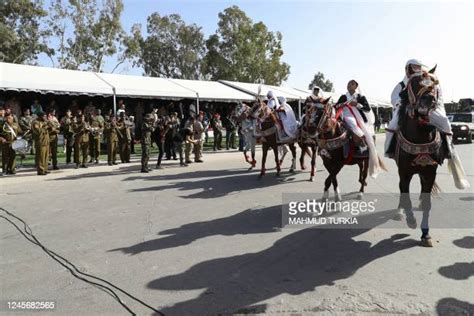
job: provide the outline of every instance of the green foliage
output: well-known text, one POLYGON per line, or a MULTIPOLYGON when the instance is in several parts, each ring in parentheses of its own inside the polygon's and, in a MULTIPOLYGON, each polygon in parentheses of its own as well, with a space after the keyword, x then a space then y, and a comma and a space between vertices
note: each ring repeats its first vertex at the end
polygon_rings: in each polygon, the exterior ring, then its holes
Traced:
POLYGON ((218 29, 216 34, 210 36, 206 42, 206 46, 208 51, 204 59, 203 69, 206 77, 215 80, 223 79, 228 80, 251 82, 256 82, 278 85, 288 77, 290 68, 288 64, 281 62, 283 51, 281 45, 282 35, 278 32, 274 33, 269 31, 263 22, 255 23, 241 10, 236 6, 232 6, 219 13, 218 29))
POLYGON ((44 53, 50 55, 55 52, 46 45, 46 40, 50 34, 48 30, 40 28, 40 22, 43 17, 47 16, 47 12, 42 7, 42 1, 16 0, 0 0, 0 61, 14 63, 34 63, 37 59, 37 54, 44 53))
POLYGON ((330 92, 333 91, 333 84, 329 79, 325 79, 325 77, 323 73, 319 72, 316 74, 315 74, 313 79, 310 83, 308 88, 312 90, 314 86, 318 86, 324 91, 330 92))
POLYGON ((123 5, 122 0, 104 0, 101 6, 98 5, 96 0, 71 0, 66 4, 61 0, 52 0, 50 7, 48 24, 58 42, 57 54, 57 59, 60 68, 71 69, 84 69, 101 72, 105 56, 112 56, 116 54, 118 50, 117 46, 121 44, 124 34, 120 21, 120 17, 123 10, 123 5))
POLYGON ((185 79, 199 79, 202 77, 201 64, 205 49, 204 36, 200 27, 194 24, 186 25, 178 14, 174 14, 167 16, 161 16, 157 13, 152 13, 147 20, 147 38, 143 37, 140 25, 134 25, 131 31, 131 35, 127 37, 127 49, 126 53, 133 57, 133 64, 142 67, 147 75, 152 76, 185 79))

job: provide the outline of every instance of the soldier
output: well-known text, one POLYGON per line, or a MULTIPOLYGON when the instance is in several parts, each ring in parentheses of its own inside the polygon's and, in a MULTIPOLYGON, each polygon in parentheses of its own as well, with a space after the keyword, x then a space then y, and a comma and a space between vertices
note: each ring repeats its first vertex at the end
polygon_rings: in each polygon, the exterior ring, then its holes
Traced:
POLYGON ((200 111, 198 119, 195 121, 193 130, 195 143, 194 146, 194 156, 195 162, 199 163, 203 163, 202 156, 202 141, 204 129, 204 124, 203 126, 204 118, 204 113, 200 111))
POLYGON ((50 143, 49 139, 48 124, 45 113, 41 110, 37 110, 37 117, 32 123, 31 129, 35 146, 35 157, 38 175, 45 175, 49 173, 48 169, 49 153, 49 149, 50 143))
POLYGON ((72 126, 74 122, 74 118, 72 116, 72 110, 68 109, 65 116, 61 119, 61 127, 65 142, 64 143, 65 148, 66 152, 66 164, 69 164, 71 161, 72 152, 74 147, 74 134, 72 130, 72 126))
POLYGON ((115 116, 111 115, 105 125, 105 130, 104 130, 107 142, 107 147, 108 165, 116 165, 116 158, 118 146, 118 137, 119 129, 118 129, 116 120, 115 116))
POLYGON ((166 118, 158 118, 154 117, 155 121, 155 125, 154 140, 157 145, 158 151, 159 151, 156 169, 162 169, 161 164, 164 153, 163 143, 164 143, 165 136, 167 133, 171 125, 171 122, 166 118))
POLYGON ((211 127, 213 131, 214 139, 214 151, 219 150, 221 150, 222 134, 222 129, 223 129, 219 114, 217 113, 216 113, 211 121, 211 127))
POLYGON ((39 113, 43 113, 43 110, 41 104, 40 104, 38 99, 35 99, 33 104, 31 106, 31 114, 34 115, 39 116, 38 112, 39 113))
POLYGON ((96 165, 99 163, 100 149, 101 140, 104 128, 104 123, 103 118, 99 117, 97 110, 94 114, 90 114, 89 118, 89 122, 91 127, 90 140, 90 156, 91 158, 89 162, 90 164, 94 160, 96 165))
POLYGON ((174 137, 173 142, 174 140, 174 147, 177 154, 178 152, 180 162, 180 166, 188 166, 188 164, 184 162, 183 155, 183 148, 185 143, 192 143, 196 142, 192 139, 193 134, 192 130, 189 128, 183 128, 179 130, 178 130, 174 137))
POLYGON ((16 174, 15 165, 16 152, 12 148, 12 144, 22 132, 18 124, 14 122, 14 118, 12 113, 6 114, 5 120, 2 127, 0 131, 0 136, 2 139, 2 158, 3 156, 5 166, 3 168, 5 174, 16 174))
MULTIPOLYGON (((23 137, 28 143, 31 149, 30 154, 34 154, 33 138, 31 132, 31 124, 33 120, 33 118, 31 115, 30 109, 31 108, 27 107, 23 109, 23 116, 20 117, 19 122, 20 129, 23 131, 23 137)), ((22 159, 24 159, 24 155, 22 153, 22 159)))
POLYGON ((228 114, 224 117, 223 122, 224 127, 225 125, 226 133, 226 150, 227 150, 231 149, 229 148, 236 149, 235 144, 235 138, 236 126, 231 116, 231 114, 228 114))
MULTIPOLYGON (((190 158, 193 147, 194 142, 191 142, 186 140, 184 141, 185 151, 184 149, 185 155, 185 160, 186 164, 188 164, 192 163, 191 159, 190 158)), ((190 138, 193 139, 194 133, 195 116, 191 115, 189 119, 185 124, 184 128, 190 130, 192 134, 190 138)))
POLYGON ((130 145, 131 137, 130 128, 130 124, 128 120, 125 115, 125 114, 124 110, 120 113, 120 117, 117 123, 117 127, 119 128, 120 133, 118 134, 119 138, 119 152, 120 158, 122 163, 129 163, 130 161, 130 145))
POLYGON ((56 165, 58 164, 57 157, 58 139, 58 135, 60 131, 60 124, 58 120, 55 115, 55 110, 51 108, 48 112, 47 118, 48 124, 48 129, 50 144, 50 153, 52 162, 53 170, 59 170, 58 166, 56 165))
POLYGON ((176 153, 174 145, 174 139, 178 131, 180 123, 179 124, 179 120, 177 117, 177 113, 175 112, 171 114, 168 126, 169 127, 165 133, 164 148, 164 150, 166 154, 166 159, 169 160, 174 159, 172 160, 177 160, 176 155, 176 153))
POLYGON ((150 149, 152 141, 152 137, 154 130, 154 115, 150 113, 145 116, 145 121, 142 125, 142 131, 141 144, 142 148, 141 171, 143 173, 147 173, 153 170, 148 167, 148 163, 150 154, 150 149))
POLYGON ((90 125, 86 122, 83 114, 76 116, 76 122, 72 124, 72 129, 75 135, 74 149, 74 153, 76 164, 76 169, 80 168, 87 168, 86 162, 87 160, 89 143, 89 139, 90 125))

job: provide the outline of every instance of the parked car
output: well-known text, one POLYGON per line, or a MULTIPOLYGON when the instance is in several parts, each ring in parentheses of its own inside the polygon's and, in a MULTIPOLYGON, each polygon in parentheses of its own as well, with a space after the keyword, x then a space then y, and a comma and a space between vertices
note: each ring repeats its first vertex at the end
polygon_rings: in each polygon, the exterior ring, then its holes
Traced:
POLYGON ((472 143, 472 141, 474 130, 474 112, 464 112, 460 113, 451 113, 447 115, 450 120, 453 134, 453 140, 457 140, 459 138, 465 138, 468 143, 472 143))

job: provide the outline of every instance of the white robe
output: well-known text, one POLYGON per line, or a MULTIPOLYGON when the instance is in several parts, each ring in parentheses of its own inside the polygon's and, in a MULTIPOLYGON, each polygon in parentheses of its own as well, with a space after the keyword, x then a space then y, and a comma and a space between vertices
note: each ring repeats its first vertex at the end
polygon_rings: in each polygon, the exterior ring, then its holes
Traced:
MULTIPOLYGON (((365 112, 368 121, 366 124, 364 121, 358 110, 355 106, 348 105, 343 108, 343 119, 346 125, 352 132, 360 137, 364 136, 369 152, 369 168, 368 173, 372 178, 376 178, 382 167, 380 164, 379 159, 376 148, 373 138, 374 132, 373 123, 376 121, 371 109, 370 113, 365 112)), ((353 98, 357 98, 357 94, 351 95, 347 93, 347 100, 349 101, 353 98)))
POLYGON ((284 111, 285 112, 278 112, 279 117, 282 122, 285 133, 291 138, 296 138, 296 136, 298 125, 294 112, 290 105, 286 104, 288 103, 283 103, 279 108, 283 107, 284 111))

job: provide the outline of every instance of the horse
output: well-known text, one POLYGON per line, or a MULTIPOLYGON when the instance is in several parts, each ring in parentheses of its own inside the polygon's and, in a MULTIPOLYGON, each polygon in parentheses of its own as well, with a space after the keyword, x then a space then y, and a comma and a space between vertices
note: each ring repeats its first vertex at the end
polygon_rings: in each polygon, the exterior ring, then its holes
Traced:
POLYGON ((431 194, 440 190, 435 181, 438 166, 442 164, 447 155, 443 143, 442 136, 437 128, 428 124, 428 117, 430 112, 436 109, 438 98, 438 92, 437 88, 438 80, 435 75, 436 66, 429 71, 415 74, 410 77, 405 89, 400 93, 401 103, 399 114, 398 130, 396 132, 394 141, 396 145, 395 158, 398 168, 400 197, 396 219, 402 220, 405 212, 408 227, 416 229, 417 223, 413 213, 409 190, 411 180, 414 175, 418 173, 421 182, 420 207, 423 212, 421 227, 422 232, 420 245, 426 247, 433 247, 429 231, 429 215, 431 208, 431 194))
MULTIPOLYGON (((282 161, 278 159, 279 155, 278 153, 280 145, 278 137, 278 130, 281 124, 278 118, 276 111, 272 110, 262 101, 257 101, 252 107, 250 111, 252 116, 256 117, 256 123, 254 131, 254 135, 258 140, 259 138, 262 145, 262 153, 263 151, 261 170, 259 178, 262 178, 266 172, 265 165, 268 152, 271 148, 273 150, 275 158, 277 173, 278 177, 280 174, 282 161)), ((293 156, 292 165, 289 171, 294 173, 296 162, 296 147, 294 141, 293 142, 287 143, 293 156)))
POLYGON ((337 175, 345 165, 353 165, 357 164, 359 167, 359 183, 361 184, 357 198, 362 200, 364 193, 364 188, 367 184, 366 180, 368 175, 369 157, 365 155, 363 156, 352 156, 355 149, 355 144, 350 135, 341 122, 335 115, 332 105, 326 104, 323 113, 319 118, 317 130, 318 134, 317 140, 317 144, 319 148, 319 154, 323 160, 323 164, 329 173, 328 177, 325 179, 323 199, 329 199, 329 188, 332 182, 335 193, 335 201, 341 201, 342 199, 338 188, 337 175), (344 153, 344 147, 349 144, 350 150, 349 154, 346 159, 344 153))
POLYGON ((304 160, 306 154, 311 157, 311 168, 310 177, 309 181, 313 182, 314 180, 316 163, 317 149, 317 124, 315 123, 317 119, 323 112, 322 108, 327 104, 330 98, 325 99, 327 100, 322 99, 319 103, 307 102, 306 105, 306 112, 301 124, 298 130, 298 144, 301 149, 300 162, 301 169, 305 170, 306 168, 304 160))

